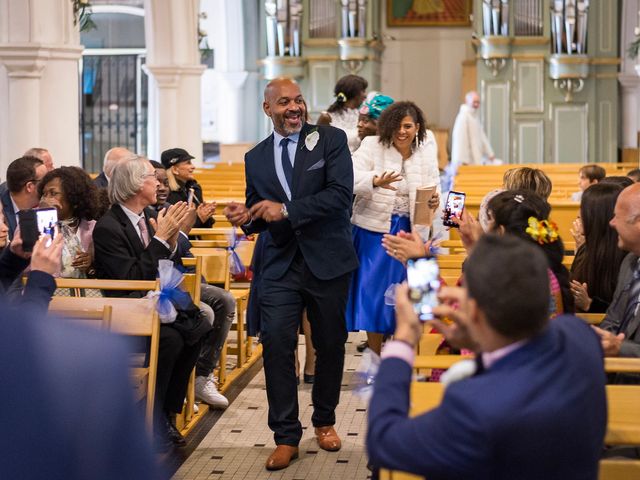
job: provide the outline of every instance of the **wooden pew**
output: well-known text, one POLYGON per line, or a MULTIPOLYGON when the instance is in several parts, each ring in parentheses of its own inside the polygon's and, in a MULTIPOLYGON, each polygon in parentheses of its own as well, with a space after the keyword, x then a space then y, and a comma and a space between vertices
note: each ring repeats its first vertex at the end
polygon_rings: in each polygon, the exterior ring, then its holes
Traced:
MULTIPOLYGON (((155 300, 145 299, 102 297, 97 298, 79 297, 53 297, 48 310, 52 313, 66 311, 88 312, 103 309, 108 305, 112 310, 111 331, 122 335, 142 337, 150 337, 150 347, 148 367, 136 368, 132 369, 132 379, 134 383, 134 394, 137 399, 146 398, 145 415, 147 427, 151 433, 153 426, 153 413, 158 356, 159 334, 160 323, 155 307, 155 300)), ((122 281, 123 285, 119 285, 115 290, 127 289, 127 281, 122 281)))
POLYGON ((640 460, 622 459, 602 459, 599 464, 599 480, 628 480, 640 478, 640 460))
MULTIPOLYGON (((236 302, 237 321, 235 325, 235 329, 237 333, 237 346, 223 349, 223 355, 226 363, 226 351, 237 356, 237 363, 236 368, 241 367, 246 361, 251 351, 252 338, 246 336, 245 323, 245 313, 248 302, 249 289, 230 289, 229 252, 225 249, 195 247, 190 250, 194 255, 203 257, 203 274, 207 283, 214 284, 228 291, 233 295, 236 302)), ((221 366, 223 359, 221 358, 221 366)))
MULTIPOLYGON (((199 404, 197 415, 194 410, 195 398, 195 368, 191 374, 187 388, 185 405, 181 414, 176 416, 176 426, 184 435, 193 428, 198 421, 201 420, 209 409, 208 404, 199 404)), ((194 305, 199 306, 201 297, 202 258, 196 257, 185 257, 181 259, 183 266, 193 268, 194 272, 184 274, 180 288, 189 293, 194 305)))
POLYGON ((71 320, 76 323, 84 324, 88 322, 99 322, 99 327, 103 330, 110 331, 111 327, 112 313, 112 307, 109 305, 105 305, 101 308, 97 308, 93 310, 53 309, 49 308, 49 314, 67 320, 71 320))
POLYGON ((580 313, 576 313, 576 316, 584 320, 588 323, 592 325, 599 325, 603 320, 606 314, 602 313, 586 313, 578 312, 580 313))
MULTIPOLYGON (((456 363, 462 360, 473 358, 473 355, 452 355, 420 354, 415 357, 413 369, 448 369, 456 363)), ((604 368, 606 373, 640 373, 640 358, 634 358, 610 357, 605 357, 604 362, 604 368)))

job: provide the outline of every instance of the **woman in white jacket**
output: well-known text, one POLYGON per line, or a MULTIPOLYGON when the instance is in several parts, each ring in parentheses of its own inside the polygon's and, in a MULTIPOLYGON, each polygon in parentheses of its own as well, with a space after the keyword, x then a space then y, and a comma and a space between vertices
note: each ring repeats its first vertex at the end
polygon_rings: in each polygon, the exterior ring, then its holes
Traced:
MULTIPOLYGON (((369 347, 379 355, 384 334, 392 334, 395 329, 395 323, 393 306, 385 304, 385 293, 391 284, 402 282, 407 276, 403 264, 387 255, 381 244, 383 234, 412 230, 415 208, 416 194, 418 187, 435 187, 439 193, 439 174, 437 158, 437 145, 433 133, 427 129, 422 111, 413 102, 399 102, 387 107, 378 120, 379 135, 364 138, 358 150, 353 154, 355 199, 352 217, 354 243, 360 262, 360 267, 353 275, 347 309, 347 326, 349 330, 367 330, 369 347)), ((435 194, 429 202, 429 207, 435 210, 439 203, 439 194, 435 194)))

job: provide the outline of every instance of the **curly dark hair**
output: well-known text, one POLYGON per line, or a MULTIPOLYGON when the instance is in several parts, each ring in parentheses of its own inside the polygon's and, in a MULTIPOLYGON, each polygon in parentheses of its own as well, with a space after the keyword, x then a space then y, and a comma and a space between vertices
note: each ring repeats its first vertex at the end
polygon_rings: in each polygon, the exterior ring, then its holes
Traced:
POLYGON ((366 91, 368 84, 366 79, 357 75, 347 75, 340 78, 337 82, 334 88, 334 94, 336 97, 336 101, 329 106, 327 110, 330 113, 345 110, 345 103, 361 94, 361 92, 366 91))
MULTIPOLYGON (((399 130, 403 119, 407 116, 411 117, 415 123, 419 125, 417 134, 418 143, 422 143, 426 137, 426 120, 422 111, 415 103, 408 101, 404 101, 394 103, 384 110, 378 120, 379 142, 389 148, 392 144, 394 134, 399 130)), ((415 149, 415 143, 412 141, 412 150, 415 149)))
POLYGON ((529 190, 519 189, 521 190, 508 190, 498 194, 490 200, 487 208, 494 220, 494 228, 503 227, 506 233, 514 235, 526 240, 540 247, 547 257, 548 265, 556 277, 560 286, 564 311, 561 313, 574 313, 575 309, 573 296, 570 289, 570 281, 569 272, 562 262, 564 254, 564 246, 560 237, 556 242, 540 244, 536 241, 526 232, 529 217, 533 217, 539 220, 548 220, 551 209, 549 203, 540 196, 529 190))
POLYGON ((93 220, 99 218, 102 203, 99 197, 98 190, 87 173, 82 169, 78 167, 63 166, 55 169, 47 173, 39 184, 38 189, 38 195, 42 197, 44 188, 49 182, 56 178, 60 179, 63 191, 67 201, 71 207, 73 216, 82 220, 93 220))

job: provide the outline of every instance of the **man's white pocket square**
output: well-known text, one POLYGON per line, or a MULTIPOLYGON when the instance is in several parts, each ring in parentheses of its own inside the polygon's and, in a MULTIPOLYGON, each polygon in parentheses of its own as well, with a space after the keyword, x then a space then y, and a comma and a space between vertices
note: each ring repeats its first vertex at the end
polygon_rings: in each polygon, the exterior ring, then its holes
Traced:
POLYGON ((319 169, 325 166, 325 160, 323 159, 321 159, 315 163, 310 167, 306 170, 309 171, 319 169))

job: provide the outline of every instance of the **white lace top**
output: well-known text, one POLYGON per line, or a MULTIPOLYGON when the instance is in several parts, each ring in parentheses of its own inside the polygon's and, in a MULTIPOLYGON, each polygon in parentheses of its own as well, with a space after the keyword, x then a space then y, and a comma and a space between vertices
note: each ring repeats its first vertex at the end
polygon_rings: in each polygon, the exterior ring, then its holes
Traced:
POLYGON ((359 146, 361 141, 358 136, 357 130, 357 126, 359 115, 358 109, 346 109, 342 111, 330 113, 331 119, 331 126, 342 129, 346 133, 350 152, 353 153, 359 146))
POLYGON ((402 176, 402 180, 393 184, 397 188, 393 207, 392 214, 402 216, 409 216, 410 212, 409 183, 408 185, 404 169, 403 167, 400 173, 402 176))

